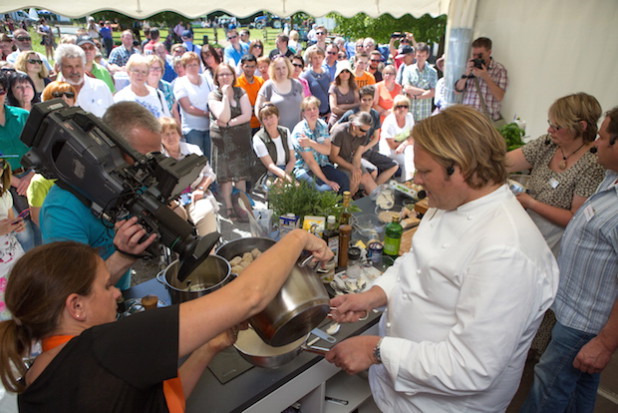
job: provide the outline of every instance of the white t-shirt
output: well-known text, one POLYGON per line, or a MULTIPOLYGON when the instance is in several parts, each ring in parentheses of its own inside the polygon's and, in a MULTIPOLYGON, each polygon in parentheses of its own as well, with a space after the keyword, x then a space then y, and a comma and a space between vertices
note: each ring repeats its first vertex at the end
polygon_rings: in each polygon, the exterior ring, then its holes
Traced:
MULTIPOLYGON (((213 88, 212 84, 204 76, 200 77, 201 81, 200 85, 194 85, 186 76, 175 79, 174 86, 174 96, 177 101, 187 96, 192 105, 201 110, 208 110, 208 97, 213 88)), ((189 114, 182 109, 182 105, 179 105, 182 117, 182 132, 185 134, 192 130, 198 130, 202 131, 209 130, 209 116, 197 116, 189 114)))
MULTIPOLYGON (((275 143, 277 154, 277 159, 272 159, 276 166, 285 166, 285 149, 282 142, 281 136, 280 136, 276 138, 271 138, 272 142, 275 143)), ((264 142, 257 136, 253 136, 253 149, 258 158, 261 158, 269 155, 268 151, 264 142)))
POLYGON ((170 117, 170 112, 162 92, 150 86, 145 85, 149 92, 149 94, 145 96, 139 96, 132 90, 130 85, 115 93, 114 98, 114 102, 129 101, 133 101, 138 103, 150 111, 157 119, 164 116, 170 117))
POLYGON ((90 76, 84 76, 84 84, 78 95, 76 103, 77 105, 86 111, 90 112, 99 117, 102 117, 108 107, 114 103, 114 99, 110 90, 106 83, 101 80, 89 77, 90 76))

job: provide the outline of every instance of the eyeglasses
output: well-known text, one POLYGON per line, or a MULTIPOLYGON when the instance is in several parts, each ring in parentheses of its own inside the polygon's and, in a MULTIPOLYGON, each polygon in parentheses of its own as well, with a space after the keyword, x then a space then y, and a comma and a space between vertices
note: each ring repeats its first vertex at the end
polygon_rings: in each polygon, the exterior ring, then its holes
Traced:
POLYGON ((382 75, 385 76, 395 76, 395 73, 387 72, 383 72, 382 75))
POLYGON ((303 65, 299 63, 292 63, 292 64, 294 67, 303 68, 303 65))
POLYGON ((131 69, 130 72, 137 75, 143 75, 145 76, 149 74, 149 71, 145 70, 131 69))
POLYGON ((396 104, 395 109, 403 109, 401 108, 409 109, 409 106, 407 105, 397 105, 396 104))
POLYGON ((233 74, 231 73, 220 73, 216 76, 221 77, 233 76, 233 74))
POLYGON ((550 128, 555 129, 553 130, 559 131, 563 128, 562 127, 554 124, 549 120, 547 120, 547 122, 550 128))
POLYGON ((231 36, 227 37, 228 40, 236 39, 238 36, 236 35, 231 36))
POLYGON ((42 60, 34 59, 29 59, 28 58, 27 63, 34 64, 41 64, 43 63, 42 60))
POLYGON ((150 71, 156 72, 160 72, 164 70, 160 67, 152 67, 151 66, 150 71))
POLYGON ((27 36, 22 36, 18 37, 15 37, 15 40, 23 42, 24 41, 31 41, 31 37, 27 36))
POLYGON ((56 98, 60 98, 64 96, 68 98, 73 98, 75 97, 75 93, 69 91, 65 92, 55 91, 57 92, 52 92, 52 97, 56 98))
POLYGON ((382 61, 379 59, 373 59, 369 60, 372 62, 376 62, 380 63, 382 61))

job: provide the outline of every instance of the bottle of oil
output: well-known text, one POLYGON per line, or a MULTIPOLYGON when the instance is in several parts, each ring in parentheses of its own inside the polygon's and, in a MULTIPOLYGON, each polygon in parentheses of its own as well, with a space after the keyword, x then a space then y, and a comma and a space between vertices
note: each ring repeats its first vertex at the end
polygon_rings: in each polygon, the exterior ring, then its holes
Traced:
POLYGON ((342 212, 341 210, 339 225, 349 225, 350 221, 351 213, 349 212, 349 208, 351 199, 351 195, 349 191, 344 191, 343 195, 342 208, 342 212))
POLYGON ((329 215, 327 218, 326 228, 323 234, 323 238, 329 247, 332 251, 334 255, 334 260, 336 264, 338 262, 339 240, 339 233, 337 224, 336 219, 334 215, 329 215))
POLYGON ((392 222, 387 225, 385 229, 385 233, 383 253, 393 258, 397 258, 399 255, 399 251, 401 242, 401 238, 403 233, 403 228, 400 223, 400 216, 393 216, 392 222))

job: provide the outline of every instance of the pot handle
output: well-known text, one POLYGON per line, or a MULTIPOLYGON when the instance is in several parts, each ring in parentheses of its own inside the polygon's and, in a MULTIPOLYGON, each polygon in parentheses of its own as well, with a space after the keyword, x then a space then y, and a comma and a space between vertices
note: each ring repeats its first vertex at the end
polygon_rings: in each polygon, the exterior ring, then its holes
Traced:
POLYGON ((328 351, 330 351, 330 349, 328 348, 316 346, 311 346, 304 344, 300 346, 302 350, 305 351, 323 356, 325 356, 328 351))
POLYGON ((301 262, 299 266, 302 267, 306 267, 312 271, 315 272, 320 264, 319 260, 318 262, 317 260, 314 264, 310 265, 308 264, 311 264, 311 260, 313 259, 313 255, 311 255, 305 259, 301 262))
POLYGON ((164 285, 168 285, 168 284, 164 277, 165 275, 165 271, 162 271, 158 273, 157 274, 155 277, 157 280, 159 282, 164 285))

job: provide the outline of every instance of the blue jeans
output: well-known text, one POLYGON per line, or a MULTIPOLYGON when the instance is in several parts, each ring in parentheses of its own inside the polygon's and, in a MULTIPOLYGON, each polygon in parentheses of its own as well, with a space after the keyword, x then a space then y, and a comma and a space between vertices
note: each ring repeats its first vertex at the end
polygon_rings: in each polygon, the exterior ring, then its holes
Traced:
POLYGON ((199 146, 203 153, 207 158, 210 163, 211 161, 211 140, 209 130, 201 131, 203 130, 191 130, 185 134, 185 139, 187 143, 193 144, 199 146))
POLYGON ((573 362, 580 349, 593 338, 596 334, 587 333, 564 326, 557 322, 553 328, 551 341, 534 370, 534 381, 528 397, 520 411, 534 413, 550 412, 554 413, 563 412, 583 413, 588 412, 593 413, 600 379, 600 374, 591 374, 585 373, 573 367, 573 362))
MULTIPOLYGON (((343 193, 345 191, 349 191, 350 186, 348 177, 342 172, 338 170, 331 165, 326 165, 321 167, 322 172, 328 180, 336 182, 340 186, 339 193, 343 193)), ((296 177, 299 181, 313 182, 315 179, 315 187, 321 192, 332 190, 331 187, 320 179, 314 176, 312 172, 309 170, 298 173, 296 177)))

